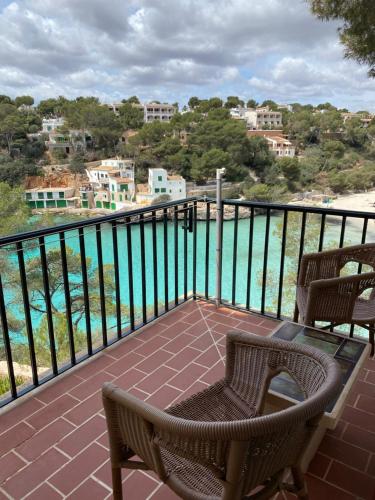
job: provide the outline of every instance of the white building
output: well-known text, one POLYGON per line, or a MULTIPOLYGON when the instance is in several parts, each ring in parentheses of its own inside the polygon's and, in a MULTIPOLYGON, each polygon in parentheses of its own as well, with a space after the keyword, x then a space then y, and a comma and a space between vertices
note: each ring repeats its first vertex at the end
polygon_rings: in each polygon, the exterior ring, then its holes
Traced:
POLYGON ((60 127, 64 125, 64 119, 63 117, 60 117, 56 118, 44 118, 42 121, 42 132, 45 133, 49 133, 54 131, 59 127, 60 127))
MULTIPOLYGON (((132 103, 132 106, 142 109, 144 114, 144 122, 162 121, 163 122, 170 121, 173 116, 177 110, 173 105, 152 102, 143 104, 132 103)), ((120 108, 125 104, 121 102, 114 103, 105 104, 106 107, 117 115, 119 115, 120 108)))
MULTIPOLYGON (((93 168, 85 169, 94 194, 94 206, 97 208, 103 208, 113 210, 120 210, 130 205, 135 199, 134 163, 133 160, 108 159, 102 161, 101 165, 93 168)), ((82 195, 82 206, 84 205, 82 195)))
POLYGON ((144 104, 144 122, 163 121, 163 122, 170 121, 175 113, 177 109, 173 106, 168 104, 161 104, 152 102, 150 103, 144 104))
POLYGON ((137 203, 150 203, 160 196, 164 195, 168 195, 172 201, 186 198, 186 182, 184 178, 178 175, 169 175, 165 169, 159 168, 149 169, 148 184, 144 185, 138 186, 138 191, 136 197, 137 203))
POLYGON ((265 126, 269 127, 270 129, 282 127, 282 113, 277 111, 272 111, 267 107, 254 109, 250 108, 245 108, 237 107, 230 110, 231 117, 235 119, 241 119, 246 121, 247 128, 251 130, 256 130, 261 129, 265 126))
POLYGON ((109 189, 109 177, 117 175, 122 178, 132 180, 134 184, 134 161, 129 159, 122 160, 118 159, 108 159, 106 160, 102 160, 101 165, 92 168, 86 169, 86 173, 88 177, 90 184, 95 188, 102 188, 109 189))
POLYGON ((295 148, 291 142, 285 138, 280 136, 276 136, 272 137, 268 136, 265 136, 270 150, 278 157, 295 157, 295 148))
POLYGON ((37 188, 25 190, 25 197, 28 204, 31 208, 42 209, 75 207, 79 198, 75 196, 75 189, 70 187, 53 187, 48 188, 37 188))

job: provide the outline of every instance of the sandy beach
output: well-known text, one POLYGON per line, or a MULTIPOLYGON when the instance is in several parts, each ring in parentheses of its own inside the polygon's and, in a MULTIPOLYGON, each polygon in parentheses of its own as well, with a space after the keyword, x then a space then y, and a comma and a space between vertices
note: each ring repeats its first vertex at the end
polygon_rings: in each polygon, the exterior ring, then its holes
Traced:
POLYGON ((323 205, 330 208, 370 212, 375 213, 375 190, 372 190, 364 193, 358 193, 347 195, 343 195, 337 198, 338 199, 333 199, 331 203, 323 205))

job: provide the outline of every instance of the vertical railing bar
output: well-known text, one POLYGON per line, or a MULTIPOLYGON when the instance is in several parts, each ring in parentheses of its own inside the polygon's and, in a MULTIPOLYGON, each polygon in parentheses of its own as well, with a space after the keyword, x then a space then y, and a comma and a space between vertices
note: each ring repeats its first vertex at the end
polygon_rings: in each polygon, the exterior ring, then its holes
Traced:
POLYGON ((184 254, 184 299, 186 302, 187 298, 187 246, 187 230, 188 232, 187 223, 187 214, 188 206, 185 202, 183 205, 184 211, 184 228, 183 232, 184 236, 183 244, 184 254))
POLYGON ((156 211, 152 211, 152 233, 153 255, 153 276, 154 298, 154 316, 158 318, 158 270, 157 247, 157 236, 156 215, 156 211))
POLYGON ((92 335, 91 330, 90 307, 89 301, 88 282, 87 269, 86 256, 84 236, 84 232, 83 228, 78 228, 79 237, 80 253, 81 261, 82 279, 84 298, 85 315, 85 319, 87 338, 87 343, 88 355, 91 356, 92 354, 92 335))
POLYGON ((237 250, 238 228, 238 214, 239 208, 237 204, 235 207, 234 222, 233 245, 233 256, 232 289, 232 305, 234 306, 236 302, 236 284, 237 262, 237 250))
POLYGON ((193 206, 193 298, 196 299, 196 288, 197 262, 197 203, 198 202, 194 201, 193 206))
POLYGON ((17 398, 17 390, 16 383, 13 366, 13 361, 12 357, 11 344, 9 334, 9 330, 6 311, 3 288, 2 280, 0 274, 0 314, 4 346, 7 365, 8 373, 10 384, 10 389, 13 400, 17 398))
POLYGON ((66 311, 66 315, 68 331, 70 357, 72 365, 76 365, 75 347, 73 327, 71 305, 71 301, 68 270, 66 250, 65 237, 65 232, 59 233, 60 243, 60 247, 62 270, 64 289, 65 303, 66 311))
POLYGON ((345 233, 346 225, 346 221, 347 217, 343 215, 341 225, 340 239, 339 244, 339 248, 342 248, 344 244, 345 233))
POLYGON ((175 206, 174 209, 174 262, 175 284, 175 305, 178 305, 178 249, 178 206, 175 206))
POLYGON ((108 346, 107 329, 106 309, 104 280, 103 263, 102 243, 101 232, 101 225, 97 223, 95 227, 96 229, 97 257, 98 261, 98 273, 99 281, 100 303, 101 314, 102 326, 102 331, 103 345, 108 346))
POLYGON ((324 212, 321 217, 321 223, 319 240, 319 244, 318 251, 321 252, 323 248, 324 238, 325 227, 326 215, 324 212))
POLYGON ((210 216, 210 203, 207 203, 206 210, 206 233, 205 260, 205 298, 208 299, 209 295, 209 263, 210 235, 210 225, 211 221, 210 216))
POLYGON ((300 241, 299 251, 298 264, 298 269, 297 276, 299 273, 300 267, 304 249, 305 232, 306 224, 306 219, 307 215, 305 211, 302 214, 301 226, 300 241))
POLYGON ((279 284, 278 302, 277 311, 277 317, 279 320, 281 316, 282 300, 283 291, 284 269, 285 260, 286 240, 287 230, 288 214, 287 210, 284 211, 284 216, 282 234, 281 252, 280 261, 279 284))
MULTIPOLYGON (((366 240, 368 224, 368 219, 366 216, 363 221, 362 235, 361 238, 361 244, 365 244, 366 240)), ((353 337, 354 333, 354 324, 351 324, 350 331, 350 337, 353 337)), ((358 274, 361 274, 362 270, 362 263, 359 263, 358 266, 358 271, 357 269, 358 274)))
POLYGON ((164 242, 164 293, 165 311, 169 311, 169 285, 168 280, 169 276, 168 269, 168 218, 168 212, 166 208, 163 211, 163 221, 164 239, 163 244, 164 242))
POLYGON ((45 240, 43 236, 39 238, 39 246, 40 252, 42 273, 44 293, 46 308, 47 324, 50 347, 51 363, 53 374, 56 375, 58 374, 58 369, 56 353, 56 348, 54 334, 54 329, 52 313, 52 309, 50 292, 47 261, 45 245, 45 240))
POLYGON ((117 221, 112 221, 112 236, 113 248, 114 264, 115 286, 116 308, 117 335, 120 340, 121 337, 122 330, 121 323, 121 303, 120 280, 119 266, 118 249, 117 224, 117 221))
POLYGON ((148 323, 147 322, 147 299, 146 295, 147 293, 146 286, 145 251, 145 244, 144 221, 144 215, 140 213, 140 221, 139 228, 140 232, 141 268, 142 284, 141 282, 142 294, 142 319, 144 324, 148 323))
POLYGON ((261 305, 261 314, 264 314, 265 308, 266 291, 267 285, 267 275, 268 253, 269 240, 270 218, 270 209, 267 209, 265 235, 264 253, 263 266, 262 288, 261 305))
POLYGON ((250 212, 249 229, 248 252, 248 262, 247 277, 246 300, 246 309, 248 310, 250 309, 251 289, 252 262, 253 246, 253 241, 254 219, 254 207, 251 207, 250 212))
POLYGON ((131 233, 132 229, 132 225, 130 223, 130 218, 128 217, 124 220, 126 221, 127 241, 127 247, 128 269, 128 275, 129 297, 129 306, 130 322, 130 326, 131 330, 134 330, 135 323, 134 318, 134 298, 133 277, 133 273, 132 250, 132 237, 131 233))
POLYGON ((33 333, 32 322, 30 310, 30 305, 27 286, 27 282, 23 249, 22 242, 17 242, 16 245, 17 252, 22 293, 24 309, 26 330, 28 341, 32 374, 33 384, 37 387, 39 384, 37 366, 34 342, 33 333))

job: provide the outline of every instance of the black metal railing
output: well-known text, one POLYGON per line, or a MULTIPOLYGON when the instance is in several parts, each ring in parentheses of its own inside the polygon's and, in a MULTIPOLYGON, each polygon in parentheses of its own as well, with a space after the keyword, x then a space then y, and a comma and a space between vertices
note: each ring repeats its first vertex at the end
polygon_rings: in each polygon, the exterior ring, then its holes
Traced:
MULTIPOLYGON (((303 253, 320 251, 324 249, 375 241, 375 213, 291 205, 231 200, 223 200, 224 211, 229 208, 233 211, 223 224, 222 291, 221 303, 279 319, 288 318, 293 315, 294 301, 285 296, 286 292, 294 299, 295 285, 303 253), (226 242, 233 240, 232 248, 226 248, 226 242), (240 276, 242 285, 238 282, 240 276)), ((361 273, 361 265, 356 271, 361 273)))
POLYGON ((197 273, 191 259, 196 260, 196 235, 194 231, 198 198, 190 198, 177 202, 165 203, 145 208, 10 236, 0 239, 0 315, 1 321, 0 360, 6 361, 7 375, 2 380, 4 393, 0 398, 2 406, 58 375, 194 296, 196 279, 190 279, 188 268, 197 273), (19 365, 29 368, 29 376, 19 376, 14 368, 19 365), (9 385, 9 391, 4 390, 5 378, 9 385))
POLYGON ((374 213, 230 200, 223 200, 221 271, 221 297, 215 297, 216 203, 213 199, 189 198, 182 200, 11 236, 0 239, 0 317, 1 321, 0 360, 6 361, 9 389, 0 398, 2 406, 58 375, 184 302, 195 298, 214 299, 233 307, 280 319, 291 317, 294 304, 295 282, 301 258, 304 252, 375 240, 374 213), (29 375, 26 380, 18 375, 15 363, 28 367, 29 375))

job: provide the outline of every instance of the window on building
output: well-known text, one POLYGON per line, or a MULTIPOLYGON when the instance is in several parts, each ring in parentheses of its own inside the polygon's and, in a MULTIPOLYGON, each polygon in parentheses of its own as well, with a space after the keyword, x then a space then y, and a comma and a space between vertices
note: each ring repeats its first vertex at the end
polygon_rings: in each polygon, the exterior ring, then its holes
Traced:
POLYGON ((44 199, 44 193, 42 192, 38 192, 38 199, 44 199))
POLYGON ((161 193, 166 193, 166 188, 161 188, 161 193))
POLYGON ((172 193, 172 190, 170 188, 169 193, 172 193))
POLYGON ((161 182, 162 182, 162 176, 159 175, 158 177, 158 181, 161 182))
POLYGON ((119 195, 119 199, 122 203, 123 199, 123 198, 121 194, 119 195))
POLYGON ((47 192, 47 197, 48 199, 52 199, 53 197, 53 193, 51 192, 47 192))
POLYGON ((65 195, 64 192, 59 192, 59 197, 60 199, 64 199, 65 195))
POLYGON ((26 193, 26 198, 27 200, 31 200, 32 198, 32 194, 30 193, 26 193))
POLYGON ((81 193, 82 199, 87 199, 87 193, 86 192, 83 192, 81 193))
POLYGON ((160 189, 159 188, 155 188, 155 193, 159 193, 160 191, 160 189))
POLYGON ((114 201, 114 193, 112 193, 111 196, 112 201, 114 201))

